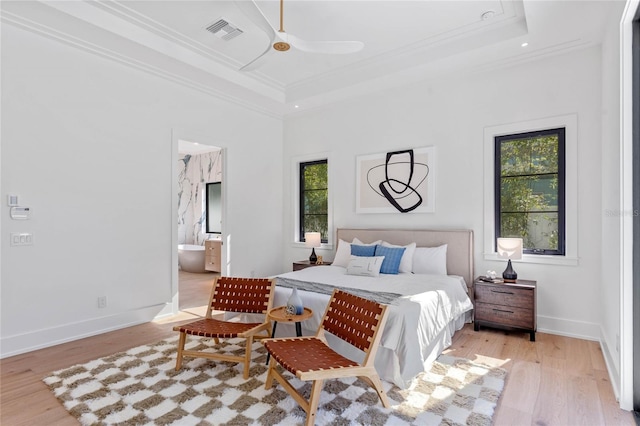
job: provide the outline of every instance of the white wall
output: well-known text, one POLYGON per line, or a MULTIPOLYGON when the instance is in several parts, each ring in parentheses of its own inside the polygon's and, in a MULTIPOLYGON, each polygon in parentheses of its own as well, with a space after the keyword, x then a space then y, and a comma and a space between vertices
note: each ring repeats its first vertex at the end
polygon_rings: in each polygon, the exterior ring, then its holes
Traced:
MULTIPOLYGON (((330 151, 332 160, 330 165, 338 181, 332 188, 334 199, 334 227, 445 228, 472 228, 475 233, 475 268, 477 273, 490 269, 504 270, 504 262, 484 261, 482 254, 483 236, 483 127, 576 113, 578 120, 578 266, 517 264, 516 269, 521 278, 538 280, 538 330, 598 340, 600 336, 601 309, 600 298, 602 219, 601 190, 601 54, 598 46, 507 68, 475 74, 455 75, 436 81, 427 81, 286 119, 284 131, 284 167, 289 169, 292 157, 320 151, 330 151), (359 155, 430 145, 437 147, 436 210, 435 214, 355 214, 355 157, 359 155)), ((289 236, 293 221, 290 170, 285 170, 285 231, 289 236)), ((308 257, 307 251, 286 241, 283 267, 291 267, 291 261, 308 257)), ((327 259, 333 259, 333 252, 316 250, 327 259)))
POLYGON ((132 324, 149 320, 174 299, 176 219, 177 195, 174 190, 178 146, 172 142, 172 130, 178 128, 214 136, 216 144, 225 149, 228 184, 226 231, 232 244, 228 246, 231 274, 266 276, 280 271, 281 254, 272 248, 282 246, 282 122, 242 108, 24 30, 2 24, 2 131, 1 196, 4 201, 8 194, 19 194, 21 203, 33 209, 31 221, 11 220, 5 202, 1 211, 1 339, 2 357, 132 324), (15 232, 33 232, 35 244, 27 247, 9 247, 9 234, 15 232), (97 297, 107 296, 108 306, 102 310, 97 307, 97 297))

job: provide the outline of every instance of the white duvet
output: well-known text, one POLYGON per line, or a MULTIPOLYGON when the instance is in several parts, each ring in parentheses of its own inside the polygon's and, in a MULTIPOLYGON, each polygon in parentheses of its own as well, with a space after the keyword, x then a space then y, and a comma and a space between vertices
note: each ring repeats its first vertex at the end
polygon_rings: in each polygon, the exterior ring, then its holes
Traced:
MULTIPOLYGON (((424 275, 407 273, 395 275, 381 274, 377 277, 368 277, 347 275, 345 268, 334 266, 323 266, 305 269, 276 276, 276 285, 279 281, 285 285, 290 285, 300 281, 323 284, 345 290, 358 289, 375 292, 395 293, 400 296, 389 305, 388 319, 381 340, 381 347, 376 358, 376 367, 382 378, 393 382, 403 389, 413 377, 422 371, 427 363, 435 359, 443 347, 450 344, 450 337, 459 326, 451 327, 466 312, 474 308, 468 295, 466 284, 461 276, 424 275)), ((314 310, 314 316, 303 323, 303 328, 312 335, 320 323, 330 295, 297 290, 305 306, 314 310)), ((291 288, 277 285, 274 306, 285 305, 291 293, 291 288)), ((359 362, 363 357, 363 353, 354 348, 336 342, 340 347, 334 349, 359 362)))

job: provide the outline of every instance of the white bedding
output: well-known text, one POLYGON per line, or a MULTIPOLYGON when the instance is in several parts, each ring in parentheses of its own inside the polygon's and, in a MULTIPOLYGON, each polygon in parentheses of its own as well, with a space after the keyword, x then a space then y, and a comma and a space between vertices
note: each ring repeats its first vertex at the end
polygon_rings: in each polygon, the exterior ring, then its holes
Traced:
MULTIPOLYGON (((450 344, 452 334, 464 324, 465 313, 472 310, 473 306, 467 294, 467 286, 462 277, 452 276, 426 275, 405 273, 394 275, 381 274, 377 277, 369 277, 346 275, 346 268, 334 266, 324 266, 305 269, 276 276, 276 288, 274 306, 285 305, 291 293, 291 289, 277 284, 290 285, 300 281, 323 284, 344 289, 359 289, 372 292, 396 293, 401 296, 389 304, 389 313, 376 360, 376 368, 383 379, 390 381, 403 388, 450 344)), ((305 306, 314 310, 314 316, 302 324, 306 334, 314 334, 320 323, 330 295, 303 291, 299 287, 298 292, 305 306)), ((363 357, 362 352, 336 339, 331 339, 330 344, 345 356, 360 361, 363 357)), ((284 328, 278 323, 278 331, 284 328)), ((282 330, 289 334, 291 330, 282 330)), ((280 331, 276 335, 284 335, 280 331)))

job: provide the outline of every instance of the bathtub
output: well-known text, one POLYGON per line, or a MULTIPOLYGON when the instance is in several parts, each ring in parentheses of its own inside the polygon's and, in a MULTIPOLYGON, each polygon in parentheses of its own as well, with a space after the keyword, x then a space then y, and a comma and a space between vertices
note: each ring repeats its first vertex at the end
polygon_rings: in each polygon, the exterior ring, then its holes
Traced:
POLYGON ((178 258, 180 269, 187 272, 200 273, 208 272, 205 269, 205 246, 186 244, 180 244, 178 247, 178 258))

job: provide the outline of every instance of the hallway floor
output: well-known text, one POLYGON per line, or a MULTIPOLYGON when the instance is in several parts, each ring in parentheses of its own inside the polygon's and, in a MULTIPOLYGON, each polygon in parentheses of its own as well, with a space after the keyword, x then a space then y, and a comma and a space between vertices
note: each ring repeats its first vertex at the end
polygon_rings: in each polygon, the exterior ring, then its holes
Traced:
POLYGON ((214 279, 221 274, 212 272, 204 273, 192 273, 179 270, 179 310, 191 313, 200 316, 204 316, 206 312, 206 306, 208 302, 214 279))

